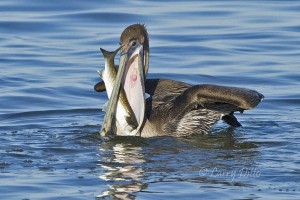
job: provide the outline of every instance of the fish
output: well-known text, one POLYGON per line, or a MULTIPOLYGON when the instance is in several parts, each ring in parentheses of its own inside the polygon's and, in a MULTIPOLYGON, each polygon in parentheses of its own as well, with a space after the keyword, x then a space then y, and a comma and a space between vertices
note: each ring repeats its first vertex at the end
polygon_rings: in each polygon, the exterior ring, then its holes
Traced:
MULTIPOLYGON (((106 125, 104 122, 106 116, 104 118, 101 131, 100 131, 102 136, 111 135, 123 135, 140 136, 139 128, 141 124, 137 118, 128 99, 126 92, 122 84, 121 85, 118 98, 115 112, 112 113, 113 116, 106 125)), ((114 63, 114 59, 120 48, 119 48, 112 52, 106 50, 102 48, 100 48, 105 60, 105 66, 103 70, 99 70, 98 72, 100 76, 103 80, 106 88, 108 98, 111 100, 113 89, 117 78, 118 68, 114 63)), ((106 109, 106 115, 110 112, 106 109)))

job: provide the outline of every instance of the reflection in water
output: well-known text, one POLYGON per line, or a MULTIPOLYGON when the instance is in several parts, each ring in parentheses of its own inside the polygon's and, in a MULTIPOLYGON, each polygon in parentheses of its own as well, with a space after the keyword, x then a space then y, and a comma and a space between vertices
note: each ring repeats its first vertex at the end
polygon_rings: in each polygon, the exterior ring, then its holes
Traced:
POLYGON ((111 196, 111 197, 123 199, 135 199, 134 193, 142 190, 142 189, 147 187, 147 185, 141 181, 143 177, 144 172, 141 164, 145 162, 142 153, 141 155, 142 148, 141 146, 137 146, 133 144, 125 139, 125 141, 111 141, 104 145, 101 150, 106 151, 112 150, 103 157, 103 159, 99 165, 104 169, 104 173, 99 176, 100 179, 110 182, 109 189, 102 192, 102 194, 98 196, 98 198, 111 196))
POLYGON ((233 133, 233 129, 227 129, 208 135, 201 135, 185 138, 177 138, 165 137, 145 139, 118 137, 101 145, 101 159, 99 165, 104 171, 98 178, 106 181, 109 185, 107 189, 100 194, 98 198, 110 197, 124 199, 135 199, 138 191, 144 190, 143 195, 159 193, 167 193, 155 185, 164 182, 175 183, 179 186, 185 182, 192 183, 198 183, 200 189, 206 188, 207 184, 214 184, 216 189, 223 186, 234 187, 248 187, 252 185, 252 180, 258 179, 261 174, 257 161, 258 152, 256 146, 253 142, 245 140, 241 140, 237 134, 233 133), (149 142, 149 146, 144 144, 149 142))
POLYGON ((183 138, 182 140, 188 143, 201 148, 210 149, 217 149, 236 150, 251 149, 259 147, 255 144, 255 143, 248 139, 243 138, 243 134, 239 134, 237 130, 238 129, 236 129, 232 127, 225 128, 227 129, 222 128, 219 130, 215 130, 214 129, 213 134, 203 135, 199 135, 191 137, 183 138))

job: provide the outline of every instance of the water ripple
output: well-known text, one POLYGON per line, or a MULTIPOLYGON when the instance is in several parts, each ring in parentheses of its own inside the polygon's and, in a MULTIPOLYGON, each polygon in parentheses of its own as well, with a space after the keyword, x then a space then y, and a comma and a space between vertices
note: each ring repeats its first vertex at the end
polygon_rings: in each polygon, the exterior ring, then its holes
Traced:
POLYGON ((56 0, 50 1, 30 0, 0 0, 0 39, 1 44, 0 53, 1 72, 0 79, 0 199, 92 199, 96 197, 125 198, 198 198, 215 199, 221 196, 227 199, 271 199, 275 198, 297 199, 300 191, 298 173, 299 157, 300 99, 299 92, 300 64, 299 15, 300 5, 298 1, 204 1, 140 1, 134 0, 113 2, 93 0, 88 1, 56 0), (221 122, 216 125, 210 135, 185 138, 118 138, 108 141, 101 141, 98 133, 104 114, 101 109, 108 96, 104 93, 93 92, 93 85, 100 79, 95 71, 104 66, 104 60, 99 51, 99 47, 112 50, 118 46, 120 32, 131 23, 146 23, 149 34, 151 59, 148 78, 167 78, 194 84, 206 83, 251 88, 265 94, 265 100, 255 109, 236 115, 243 127, 231 129, 221 122))

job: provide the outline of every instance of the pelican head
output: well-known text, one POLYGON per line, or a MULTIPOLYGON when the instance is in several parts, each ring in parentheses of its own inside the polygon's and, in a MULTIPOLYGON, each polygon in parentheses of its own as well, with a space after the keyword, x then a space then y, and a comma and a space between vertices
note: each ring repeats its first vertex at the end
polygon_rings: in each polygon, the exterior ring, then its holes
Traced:
POLYGON ((128 26, 122 33, 120 39, 120 44, 122 47, 122 51, 121 49, 122 54, 126 53, 128 56, 133 54, 132 53, 136 50, 134 49, 140 49, 141 51, 141 55, 143 59, 144 68, 145 76, 147 75, 149 66, 149 43, 148 34, 145 26, 141 24, 135 24, 128 26))

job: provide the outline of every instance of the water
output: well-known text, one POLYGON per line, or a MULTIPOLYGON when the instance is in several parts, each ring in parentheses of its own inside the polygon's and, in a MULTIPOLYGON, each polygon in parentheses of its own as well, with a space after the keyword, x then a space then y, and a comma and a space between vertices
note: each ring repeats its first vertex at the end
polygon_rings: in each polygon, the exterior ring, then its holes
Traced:
POLYGON ((95 199, 99 198, 146 199, 200 198, 209 199, 298 199, 300 194, 300 141, 299 137, 300 123, 300 81, 300 1, 183 1, 113 1, 54 0, 50 1, 30 0, 0 0, 0 62, 1 66, 0 85, 0 199, 95 199), (100 46, 111 51, 118 46, 119 35, 126 26, 137 22, 146 23, 150 37, 150 78, 169 78, 194 84, 209 83, 251 88, 259 91, 267 97, 257 108, 236 116, 244 126, 233 130, 223 123, 219 123, 209 135, 186 138, 119 138, 106 142, 101 142, 98 133, 104 114, 101 109, 107 99, 106 94, 93 92, 93 86, 100 79, 95 71, 105 64, 99 50, 100 46))

